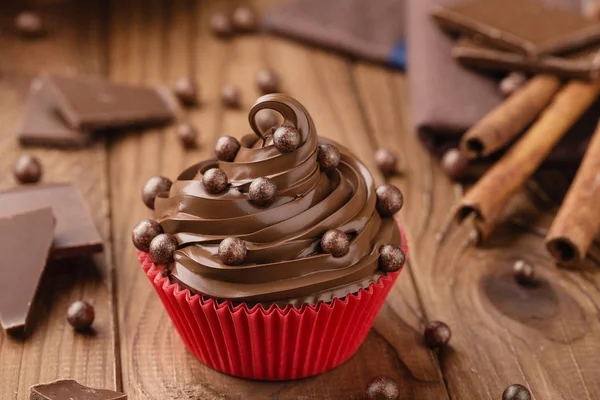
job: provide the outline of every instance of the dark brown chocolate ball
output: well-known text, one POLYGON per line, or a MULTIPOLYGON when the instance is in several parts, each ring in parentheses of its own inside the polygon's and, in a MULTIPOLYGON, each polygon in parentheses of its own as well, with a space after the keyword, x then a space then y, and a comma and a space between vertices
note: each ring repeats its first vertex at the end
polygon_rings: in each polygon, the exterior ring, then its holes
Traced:
POLYGON ((424 340, 427 346, 434 349, 445 347, 448 343, 451 337, 451 332, 449 327, 444 323, 440 321, 431 321, 425 326, 424 335, 424 340))
POLYGON ((334 257, 341 257, 347 254, 349 251, 350 242, 348 236, 342 231, 337 229, 333 229, 326 232, 322 237, 320 243, 323 251, 330 254, 334 257))
POLYGON ((275 183, 270 178, 261 177, 252 181, 250 185, 248 194, 249 200, 258 205, 262 206, 266 206, 272 204, 275 200, 277 193, 277 187, 275 183))
POLYGON ((41 17, 37 14, 32 12, 21 12, 15 19, 15 27, 19 35, 28 38, 33 38, 43 36, 45 33, 45 31, 41 17))
POLYGON ((231 136, 221 136, 217 141, 215 147, 215 155, 219 160, 224 161, 230 162, 234 161, 237 154, 241 146, 240 142, 235 138, 231 136))
POLYGON ((76 301, 70 305, 67 311, 67 320, 70 325, 75 329, 79 331, 84 331, 89 329, 93 323, 95 316, 95 312, 93 306, 88 303, 89 302, 78 300, 80 301, 76 301))
POLYGON ((378 149, 375 153, 374 157, 376 165, 383 175, 389 175, 393 174, 396 170, 397 158, 394 153, 389 150, 385 149, 378 149))
POLYGON ((221 100, 223 105, 228 108, 238 108, 240 105, 240 91, 238 87, 232 84, 228 84, 222 87, 221 94, 221 100))
POLYGON ((246 6, 238 6, 234 11, 232 15, 232 21, 234 29, 239 32, 251 32, 256 30, 258 26, 257 19, 255 14, 253 10, 246 6))
POLYGON ((14 176, 18 182, 23 183, 37 183, 41 179, 42 173, 42 166, 40 162, 37 158, 27 154, 23 154, 17 161, 13 169, 14 176))
POLYGON ((287 153, 292 152, 297 149, 300 145, 301 140, 301 136, 299 132, 296 128, 287 125, 283 125, 276 129, 273 135, 273 142, 278 151, 282 153, 287 153))
POLYGON ((466 173, 469 162, 468 158, 458 149, 452 148, 446 151, 442 157, 440 163, 442 169, 446 174, 446 175, 452 179, 457 180, 461 179, 466 173))
POLYGON ((531 285, 535 284, 536 280, 536 275, 534 266, 526 261, 522 260, 517 260, 513 265, 513 271, 515 280, 519 283, 523 285, 531 285))
POLYGON ((279 121, 278 112, 268 109, 262 109, 257 113, 255 117, 257 125, 261 132, 263 133, 267 132, 270 128, 274 128, 279 125, 279 121))
POLYGON ((198 89, 196 84, 191 78, 187 77, 181 77, 176 83, 174 87, 174 93, 182 105, 189 107, 197 104, 198 100, 198 89))
POLYGON ((275 72, 269 69, 262 69, 257 73, 256 78, 256 83, 258 88, 261 93, 265 94, 274 93, 279 91, 279 78, 275 72))
POLYGON ((233 32, 233 26, 230 18, 226 14, 219 12, 212 14, 210 21, 210 28, 212 32, 215 36, 223 38, 230 37, 233 32))
POLYGON ((394 245, 387 244, 380 247, 379 267, 382 271, 387 272, 395 272, 400 270, 405 264, 406 256, 403 250, 399 247, 394 245))
POLYGON ((178 125, 177 130, 177 135, 182 144, 186 148, 192 148, 196 147, 197 143, 198 132, 196 127, 189 123, 185 122, 178 125))
POLYGON ((146 206, 151 209, 154 209, 155 199, 158 194, 162 192, 166 192, 170 190, 172 183, 169 179, 162 176, 154 176, 147 181, 142 190, 142 199, 146 206))
POLYGON ((391 378, 386 376, 377 376, 371 380, 368 384, 365 392, 367 400, 397 400, 399 397, 399 386, 397 382, 391 378))
POLYGON ((177 250, 178 244, 177 240, 174 235, 166 233, 162 233, 154 238, 151 242, 149 248, 149 252, 155 264, 169 264, 173 262, 173 253, 177 250))
POLYGON ((220 242, 218 249, 218 253, 219 257, 224 264, 229 265, 236 265, 240 264, 246 259, 247 253, 246 243, 242 240, 238 238, 231 237, 227 237, 220 242))
POLYGON ((381 217, 388 217, 392 216, 396 213, 402 208, 403 204, 403 197, 402 193, 396 186, 389 184, 384 184, 386 185, 379 186, 376 191, 377 200, 376 201, 376 208, 381 217))
POLYGON ((153 239, 157 236, 162 233, 162 229, 160 225, 157 221, 151 220, 142 220, 135 226, 132 232, 132 240, 135 247, 140 250, 144 252, 149 252, 150 244, 153 239))
POLYGON ((517 72, 512 72, 499 82, 499 90, 503 97, 509 97, 513 94, 524 85, 527 79, 525 75, 521 73, 517 72))
POLYGON ((336 169, 341 161, 341 156, 339 150, 335 146, 328 144, 321 144, 318 148, 318 155, 317 160, 320 165, 320 169, 328 171, 336 169))
POLYGON ((218 168, 212 168, 204 172, 202 180, 205 190, 209 193, 214 194, 218 194, 222 192, 226 189, 228 182, 228 178, 225 172, 218 168))
POLYGON ((502 400, 531 400, 531 394, 529 390, 525 386, 518 384, 512 384, 505 389, 502 395, 502 400))

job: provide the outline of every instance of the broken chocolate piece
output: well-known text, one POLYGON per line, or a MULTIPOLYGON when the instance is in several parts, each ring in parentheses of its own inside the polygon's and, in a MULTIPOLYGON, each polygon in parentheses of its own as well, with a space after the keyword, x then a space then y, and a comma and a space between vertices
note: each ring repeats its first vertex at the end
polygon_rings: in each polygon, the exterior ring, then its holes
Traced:
POLYGON ((0 323, 5 331, 12 332, 25 331, 30 309, 41 278, 54 237, 55 220, 51 207, 46 207, 37 210, 5 215, 0 220, 0 252, 3 256, 3 260, 0 264, 0 274, 4 278, 0 280, 0 323))
POLYGON ((106 389, 96 389, 84 386, 71 379, 61 379, 45 384, 38 384, 31 387, 30 396, 30 400, 127 400, 127 394, 106 389))

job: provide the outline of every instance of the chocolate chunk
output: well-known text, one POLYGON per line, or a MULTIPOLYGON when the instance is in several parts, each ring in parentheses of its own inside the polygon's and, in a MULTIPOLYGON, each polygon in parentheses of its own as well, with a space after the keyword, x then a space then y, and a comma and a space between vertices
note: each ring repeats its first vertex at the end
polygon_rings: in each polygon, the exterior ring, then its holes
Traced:
POLYGON ((389 150, 385 149, 378 149, 375 154, 374 158, 378 169, 380 170, 383 175, 390 175, 394 173, 396 169, 397 159, 394 153, 389 150))
POLYGON ((257 125, 260 130, 263 134, 267 132, 270 128, 276 128, 279 124, 279 119, 278 115, 279 115, 276 111, 267 109, 262 109, 255 115, 257 125))
POLYGON ((512 384, 505 389, 502 395, 502 400, 531 400, 531 394, 529 390, 525 386, 518 384, 512 384))
POLYGON ((300 146, 301 142, 301 136, 299 132, 296 128, 287 125, 283 125, 276 129, 273 135, 273 143, 276 148, 282 153, 287 153, 292 152, 300 146))
POLYGON ((70 305, 67 311, 67 320, 72 327, 76 330, 80 331, 84 331, 89 330, 95 318, 95 313, 94 309, 92 305, 85 301, 78 300, 70 305))
POLYGON ((15 19, 15 26, 17 33, 23 37, 28 38, 34 38, 42 36, 45 34, 45 31, 42 19, 38 14, 31 12, 20 12, 15 19))
POLYGON ((527 78, 524 74, 517 72, 512 72, 500 81, 499 86, 500 93, 506 98, 511 96, 513 94, 519 89, 523 86, 527 79, 527 78))
POLYGON ((172 235, 167 233, 163 233, 155 237, 151 242, 149 248, 149 252, 155 264, 170 264, 173 260, 173 253, 177 250, 178 244, 177 239, 172 235))
POLYGON ((0 192, 0 216, 5 216, 38 208, 51 207, 56 219, 56 226, 53 246, 50 254, 50 258, 80 257, 103 251, 103 241, 87 208, 78 190, 70 184, 54 184, 48 185, 22 186, 18 188, 0 192))
POLYGON ((196 105, 198 101, 198 91, 196 83, 190 78, 186 77, 181 77, 176 83, 174 89, 174 93, 177 98, 181 104, 188 107, 196 105))
POLYGON ((231 237, 227 237, 220 242, 218 249, 218 254, 223 263, 230 266, 241 264, 245 259, 247 255, 247 250, 246 243, 242 240, 238 238, 231 237))
POLYGON ((231 36, 233 32, 233 27, 232 23, 230 19, 226 14, 218 12, 213 14, 210 19, 210 28, 213 34, 218 37, 225 38, 231 36))
POLYGON ((275 72, 269 69, 263 69, 258 72, 256 76, 256 80, 257 86, 261 93, 266 94, 274 93, 279 91, 279 78, 275 72))
POLYGON ((192 148, 196 147, 197 143, 198 132, 195 126, 189 123, 185 122, 178 125, 177 130, 177 135, 182 144, 186 148, 192 148))
POLYGON ((367 400, 395 400, 399 398, 399 386, 397 382, 391 378, 386 376, 377 376, 370 381, 367 386, 365 393, 367 400))
POLYGON ((221 93, 221 99, 222 103, 225 107, 232 108, 238 108, 240 105, 240 91, 238 87, 232 84, 227 84, 222 88, 221 93))
POLYGON ((23 154, 17 161, 13 169, 13 173, 17 181, 24 184, 29 183, 38 183, 42 176, 42 167, 40 162, 37 158, 27 154, 23 154))
POLYGON ((381 217, 388 217, 392 216, 396 213, 402 208, 403 204, 403 196, 401 192, 398 188, 393 185, 386 184, 386 185, 379 186, 376 190, 376 208, 379 213, 381 217))
POLYGON ((522 260, 517 260, 513 265, 513 271, 515 280, 519 283, 523 285, 534 285, 536 282, 536 275, 534 266, 526 261, 522 260))
POLYGON ((232 21, 234 29, 239 32, 251 32, 256 30, 258 26, 257 19, 255 14, 252 9, 246 6, 238 6, 234 11, 232 15, 232 21))
POLYGON ((330 144, 321 144, 318 148, 318 153, 317 160, 322 170, 330 171, 337 168, 341 161, 341 156, 339 150, 334 146, 330 144))
POLYGON ((321 247, 323 251, 330 254, 334 257, 341 257, 347 254, 349 251, 350 242, 348 236, 342 231, 337 229, 333 229, 327 231, 322 237, 320 243, 321 247))
POLYGON ((468 166, 469 162, 467 158, 460 150, 455 148, 451 148, 446 151, 442 157, 440 161, 440 165, 443 171, 451 178, 457 180, 461 179, 466 173, 468 166))
POLYGON ((230 162, 234 161, 237 154, 241 146, 240 142, 235 138, 231 136, 223 136, 218 139, 215 146, 215 155, 219 160, 224 161, 230 162))
POLYGON ((138 223, 134 228, 132 232, 132 240, 135 247, 140 250, 144 252, 149 252, 150 244, 153 239, 157 236, 162 233, 162 229, 160 225, 157 221, 151 220, 143 220, 138 223))
POLYGON ((406 256, 403 250, 399 247, 394 245, 386 244, 381 247, 380 250, 379 262, 378 264, 381 271, 388 272, 396 272, 400 270, 405 264, 406 256))
POLYGON ((127 395, 122 393, 106 389, 97 389, 84 386, 74 380, 68 379, 59 380, 44 384, 38 384, 31 387, 30 394, 30 400, 127 400, 127 395))
POLYGON ((2 210, 4 215, 0 218, 0 253, 3 259, 0 265, 0 316, 0 323, 4 329, 10 332, 17 332, 26 330, 29 312, 35 296, 52 244, 55 233, 56 222, 51 207, 46 207, 22 213, 6 214, 8 210, 2 210))
POLYGON ((447 345, 451 337, 451 332, 449 327, 444 323, 440 321, 430 321, 426 326, 424 332, 424 341, 428 347, 436 349, 444 347, 447 345))
POLYGON ((254 203, 261 206, 268 206, 274 202, 277 194, 277 186, 270 178, 261 177, 252 181, 249 187, 249 193, 248 191, 249 200, 254 203))
POLYGON ((160 193, 169 191, 171 187, 172 183, 168 178, 161 176, 154 176, 148 180, 142 189, 142 199, 145 205, 150 209, 154 209, 154 205, 156 196, 160 193))
POLYGON ((218 168, 212 168, 204 172, 202 180, 205 190, 209 193, 214 194, 218 194, 222 192, 226 189, 228 183, 228 179, 226 173, 222 170, 218 168))

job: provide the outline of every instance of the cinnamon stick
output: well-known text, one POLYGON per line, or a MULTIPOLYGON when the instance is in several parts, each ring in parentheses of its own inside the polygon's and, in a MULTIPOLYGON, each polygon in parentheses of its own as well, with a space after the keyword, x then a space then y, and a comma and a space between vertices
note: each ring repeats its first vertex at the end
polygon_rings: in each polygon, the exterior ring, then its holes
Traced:
POLYGON ((464 134, 461 140, 461 148, 468 158, 484 157, 506 146, 532 122, 550 102, 561 86, 560 80, 552 75, 538 75, 529 80, 526 84, 489 113, 464 134))
POLYGON ((592 137, 587 150, 573 182, 546 237, 546 247, 560 265, 571 266, 583 261, 593 240, 600 227, 600 121, 592 137))
MULTIPOLYGON (((514 192, 524 185, 526 181, 541 164, 551 150, 571 127, 593 103, 600 93, 600 80, 593 83, 588 83, 572 81, 565 85, 555 97, 539 118, 512 147, 465 195, 461 200, 456 211, 457 220, 461 221, 473 213, 483 222, 492 223, 514 192)), ((486 229, 484 233, 488 235, 491 229, 486 229)))

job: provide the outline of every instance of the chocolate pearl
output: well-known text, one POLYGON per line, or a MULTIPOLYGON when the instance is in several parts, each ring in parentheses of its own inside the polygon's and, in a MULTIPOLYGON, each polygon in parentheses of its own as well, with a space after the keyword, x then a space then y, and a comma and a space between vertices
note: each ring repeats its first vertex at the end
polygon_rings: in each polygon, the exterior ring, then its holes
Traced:
POLYGON ((205 190, 209 193, 213 194, 217 194, 222 192, 226 189, 228 182, 228 178, 224 171, 218 168, 212 168, 204 172, 202 180, 205 190))
POLYGON ((95 318, 95 312, 93 307, 87 302, 79 300, 80 301, 76 301, 70 305, 67 311, 67 320, 70 325, 75 329, 79 331, 83 331, 88 330, 91 326, 95 318))
POLYGON ((513 265, 513 271, 515 280, 519 283, 523 285, 533 285, 536 281, 536 275, 535 270, 533 265, 523 260, 517 260, 513 265))
POLYGON ((170 190, 172 183, 169 179, 162 176, 154 176, 147 181, 142 190, 142 199, 148 208, 154 209, 155 199, 158 194, 162 192, 166 192, 170 190))
POLYGON ((374 157, 376 166, 380 171, 383 175, 389 175, 393 174, 396 170, 397 158, 392 152, 386 149, 378 149, 375 153, 374 157))
POLYGON ((451 337, 451 332, 449 327, 444 323, 440 321, 430 321, 426 326, 424 332, 424 340, 427 346, 434 349, 445 347, 448 343, 451 337))
POLYGON ((292 152, 300 146, 301 138, 299 131, 295 128, 287 125, 283 125, 276 129, 273 135, 273 142, 278 151, 282 153, 287 153, 292 152))
POLYGON ((240 105, 240 91, 238 87, 232 84, 227 84, 222 88, 221 93, 221 99, 222 103, 225 107, 232 108, 238 108, 240 105))
POLYGON ((335 146, 328 144, 321 144, 318 148, 318 155, 317 160, 322 170, 332 170, 336 169, 341 161, 341 156, 339 150, 335 146))
POLYGON ((257 86, 261 93, 265 94, 274 93, 279 91, 279 79, 276 73, 269 69, 263 69, 258 72, 256 76, 256 80, 257 86))
POLYGON ((185 123, 178 124, 177 131, 177 135, 182 144, 186 148, 192 148, 196 147, 197 143, 198 132, 195 126, 189 123, 185 123))
POLYGON ((257 19, 254 12, 248 7, 244 6, 238 6, 234 11, 232 15, 232 20, 233 26, 237 31, 242 32, 248 32, 255 31, 258 25, 257 23, 257 19))
POLYGON ((233 162, 241 146, 240 142, 235 138, 231 136, 221 136, 217 141, 215 147, 215 154, 218 159, 222 161, 233 162))
POLYGON ((395 272, 400 270, 405 264, 406 256, 403 250, 399 247, 394 245, 387 244, 380 247, 379 267, 382 271, 387 272, 395 272))
POLYGON ((380 186, 376 189, 376 194, 377 198, 376 203, 376 208, 379 213, 381 217, 388 217, 392 216, 396 213, 402 208, 403 204, 403 197, 402 193, 396 186, 388 184, 380 186))
POLYGON ((521 73, 517 72, 512 72, 500 81, 499 86, 499 91, 505 98, 509 97, 513 94, 519 89, 523 86, 527 79, 525 75, 521 73))
POLYGON ((505 389, 502 395, 502 400, 531 400, 531 394, 529 390, 525 386, 518 384, 512 384, 505 389))
POLYGON ((348 237, 343 231, 337 229, 333 229, 326 232, 322 237, 320 243, 323 251, 330 254, 334 257, 341 257, 345 255, 349 252, 349 248, 350 244, 348 237))
POLYGON ((242 240, 238 238, 231 237, 227 237, 220 242, 218 249, 218 253, 219 257, 224 264, 229 265, 236 265, 240 264, 246 259, 247 253, 246 243, 242 240))
POLYGON ((218 37, 225 38, 231 36, 233 32, 233 28, 232 23, 229 17, 226 14, 218 12, 220 13, 215 13, 211 16, 210 21, 210 28, 213 34, 218 37))
POLYGON ((38 14, 31 12, 21 12, 15 19, 15 27, 17 31, 21 36, 31 38, 42 36, 45 33, 43 23, 41 18, 38 14))
POLYGON ((446 174, 446 175, 455 180, 461 179, 466 173, 469 162, 467 158, 460 150, 455 148, 451 148, 446 151, 442 157, 440 163, 442 169, 446 174))
POLYGON ((192 79, 188 77, 181 77, 176 83, 174 87, 174 93, 182 105, 189 107, 197 104, 198 90, 196 83, 192 79))
POLYGON ((178 244, 177 239, 171 234, 163 233, 156 236, 151 242, 149 248, 149 252, 155 264, 170 264, 173 260, 173 253, 177 250, 178 244))
POLYGON ((157 236, 162 233, 162 229, 159 223, 153 220, 142 220, 135 226, 132 232, 132 240, 135 247, 140 250, 144 252, 149 252, 150 244, 153 239, 157 236))
POLYGON ((255 117, 256 123, 261 132, 264 133, 271 128, 276 127, 279 123, 278 113, 276 111, 268 109, 262 109, 257 113, 255 117))
POLYGON ((397 382, 391 378, 386 376, 378 376, 372 379, 368 384, 365 392, 367 400, 395 400, 399 398, 399 386, 397 382))
POLYGON ((42 174, 42 167, 40 161, 35 157, 31 156, 27 154, 23 154, 17 161, 13 169, 14 176, 19 182, 24 183, 34 183, 38 182, 41 178, 42 174))
POLYGON ((258 205, 262 206, 266 206, 272 204, 275 200, 277 193, 277 186, 270 178, 261 177, 252 181, 249 187, 249 191, 248 193, 250 201, 258 205))

